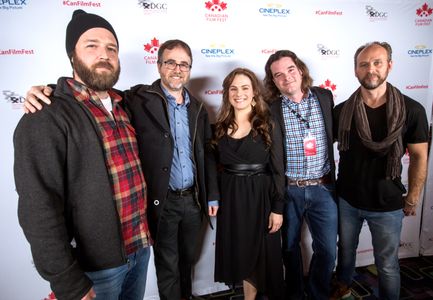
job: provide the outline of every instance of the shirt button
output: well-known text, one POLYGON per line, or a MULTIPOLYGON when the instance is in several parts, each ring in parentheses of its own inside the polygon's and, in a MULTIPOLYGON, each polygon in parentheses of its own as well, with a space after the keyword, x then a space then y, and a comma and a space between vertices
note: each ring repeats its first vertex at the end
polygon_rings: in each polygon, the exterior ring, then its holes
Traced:
POLYGON ((153 202, 155 206, 158 206, 160 202, 158 201, 160 200, 154 200, 154 202, 153 202))

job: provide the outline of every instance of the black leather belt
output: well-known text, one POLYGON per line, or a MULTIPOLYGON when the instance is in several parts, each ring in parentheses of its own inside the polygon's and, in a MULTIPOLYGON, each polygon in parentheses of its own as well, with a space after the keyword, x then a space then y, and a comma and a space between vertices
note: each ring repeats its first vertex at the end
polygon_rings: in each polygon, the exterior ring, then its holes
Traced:
POLYGON ((195 188, 191 187, 189 188, 174 190, 169 189, 169 193, 180 197, 185 196, 189 196, 193 194, 195 188))
POLYGON ((258 175, 269 174, 270 172, 268 164, 225 164, 227 165, 223 165, 224 171, 226 173, 238 176, 251 176, 258 175))
POLYGON ((296 179, 298 180, 291 179, 286 177, 287 186, 288 185, 295 185, 299 187, 314 186, 324 184, 328 184, 332 183, 332 180, 330 175, 328 174, 320 178, 310 179, 296 179))

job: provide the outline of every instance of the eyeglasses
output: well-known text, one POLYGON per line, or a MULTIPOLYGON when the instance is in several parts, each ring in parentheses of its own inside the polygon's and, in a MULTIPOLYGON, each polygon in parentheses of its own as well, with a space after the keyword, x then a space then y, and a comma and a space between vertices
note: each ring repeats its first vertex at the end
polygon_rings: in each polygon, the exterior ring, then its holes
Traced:
POLYGON ((191 71, 190 70, 192 66, 186 63, 181 63, 179 64, 172 60, 167 60, 169 61, 164 61, 163 63, 167 69, 171 70, 175 70, 178 65, 180 70, 180 71, 185 72, 191 71))

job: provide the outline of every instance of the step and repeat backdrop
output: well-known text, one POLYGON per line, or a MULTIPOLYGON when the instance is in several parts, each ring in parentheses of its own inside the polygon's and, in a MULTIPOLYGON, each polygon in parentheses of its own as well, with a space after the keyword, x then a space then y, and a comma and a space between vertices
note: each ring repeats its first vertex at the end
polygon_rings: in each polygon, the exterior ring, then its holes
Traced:
MULTIPOLYGON (((0 299, 44 299, 50 292, 49 285, 35 272, 28 243, 25 239, 17 220, 17 198, 13 176, 13 152, 12 137, 16 124, 23 114, 22 107, 26 91, 33 85, 53 83, 61 76, 71 76, 72 72, 65 50, 65 30, 74 9, 81 9, 104 16, 114 27, 118 35, 122 70, 117 88, 126 89, 136 84, 153 82, 158 76, 156 63, 158 48, 164 41, 175 38, 184 40, 191 46, 193 53, 193 65, 189 89, 205 102, 213 121, 221 102, 223 77, 234 68, 240 66, 252 69, 262 79, 264 75, 264 65, 270 54, 280 49, 289 49, 297 53, 309 67, 315 84, 331 90, 337 103, 345 101, 358 86, 354 73, 353 56, 356 49, 364 43, 376 40, 389 42, 393 48, 394 66, 388 80, 406 94, 423 104, 430 120, 432 112, 433 58, 433 1, 401 0, 354 1, 348 0, 282 0, 278 1, 262 0, 249 1, 245 0, 154 0, 103 0, 81 1, 57 0, 0 0, 0 154, 1 164, 0 189, 1 193, 0 208, 0 278, 0 299)), ((401 239, 400 257, 433 255, 433 180, 430 175, 423 200, 415 217, 405 217, 401 239)), ((194 271, 193 293, 199 295, 227 289, 227 286, 213 282, 215 231, 207 230, 204 234, 202 250, 194 271)), ((371 241, 368 228, 364 226, 358 251, 358 266, 373 263, 371 241)), ((158 299, 154 266, 152 262, 149 267, 148 281, 145 299, 158 299)), ((310 255, 310 236, 306 233, 303 241, 306 257, 310 255)), ((410 158, 406 155, 403 159, 405 185, 407 183, 407 168, 410 158)), ((433 165, 430 160, 429 170, 432 175, 433 165)))

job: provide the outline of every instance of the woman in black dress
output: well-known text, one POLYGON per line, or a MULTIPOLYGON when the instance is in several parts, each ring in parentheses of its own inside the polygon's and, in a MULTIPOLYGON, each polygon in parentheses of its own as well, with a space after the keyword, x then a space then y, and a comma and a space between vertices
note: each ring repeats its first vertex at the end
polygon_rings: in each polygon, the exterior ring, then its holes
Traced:
POLYGON ((223 171, 221 175, 221 201, 217 219, 215 276, 215 280, 230 285, 242 282, 245 299, 255 299, 257 292, 263 293, 273 300, 281 297, 283 278, 281 252, 280 227, 282 223, 283 201, 276 196, 272 175, 272 171, 269 165, 272 129, 269 109, 263 98, 259 81, 253 72, 247 69, 237 68, 230 73, 223 81, 223 102, 216 121, 215 141, 223 171))

